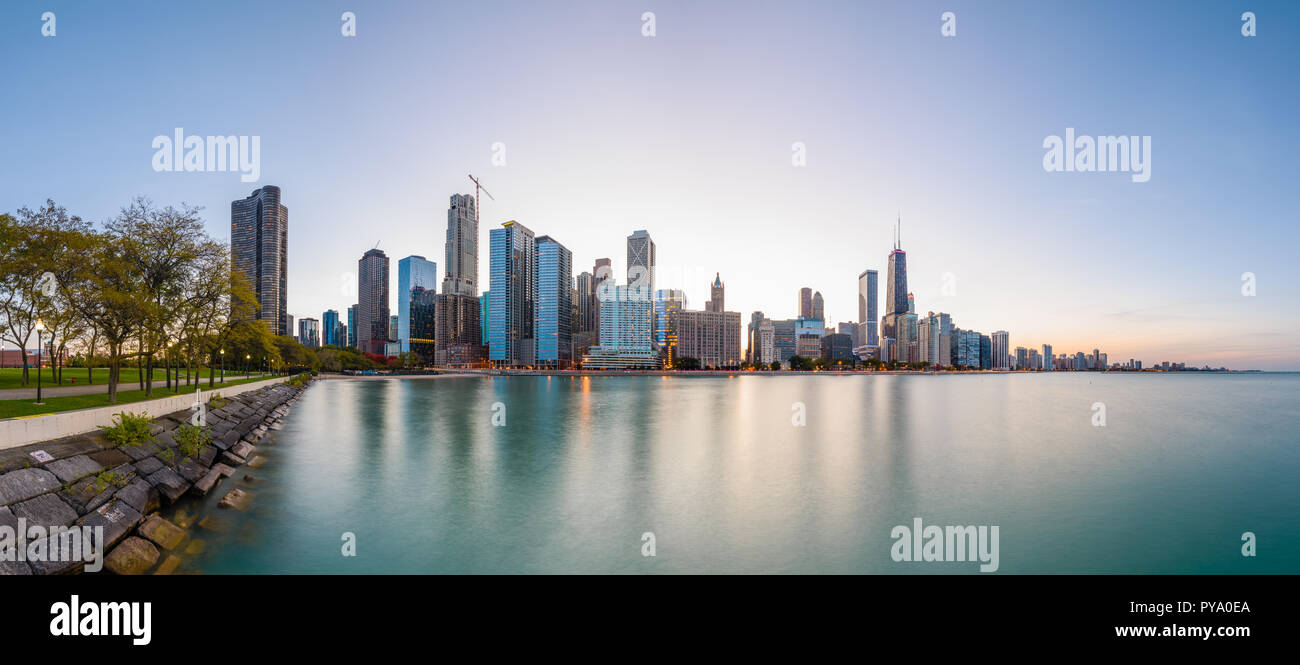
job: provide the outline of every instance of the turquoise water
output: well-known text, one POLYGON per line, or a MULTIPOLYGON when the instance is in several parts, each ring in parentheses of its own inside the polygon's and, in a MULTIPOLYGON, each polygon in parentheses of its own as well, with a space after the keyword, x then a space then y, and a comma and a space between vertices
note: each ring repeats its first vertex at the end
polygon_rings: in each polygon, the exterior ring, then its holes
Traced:
POLYGON ((890 555, 895 525, 998 525, 1000 572, 1239 573, 1300 571, 1300 447, 1300 374, 1192 375, 1058 373, 978 376, 506 377, 318 381, 300 399, 273 443, 263 446, 254 506, 193 565, 207 573, 386 573, 411 572, 774 573, 778 572, 975 573, 977 564, 895 562, 890 555), (1241 536, 1256 533, 1258 556, 1242 557, 1241 536), (341 556, 342 533, 355 533, 356 557, 341 556), (655 557, 643 556, 642 534, 654 533, 655 557), (1093 426, 1095 401, 1105 403, 1105 427, 1093 426), (806 426, 792 425, 796 401, 806 408, 806 426), (505 427, 493 427, 494 403, 504 405, 505 427))

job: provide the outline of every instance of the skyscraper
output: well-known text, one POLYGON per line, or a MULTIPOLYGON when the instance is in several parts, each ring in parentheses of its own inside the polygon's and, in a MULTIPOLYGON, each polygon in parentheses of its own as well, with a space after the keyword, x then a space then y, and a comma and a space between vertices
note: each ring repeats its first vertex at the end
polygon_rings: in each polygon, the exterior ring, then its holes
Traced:
POLYGON ((358 348, 358 325, 357 321, 358 309, 358 305, 354 304, 348 308, 347 339, 346 343, 348 347, 354 348, 358 348))
POLYGON ((563 369, 570 367, 573 362, 572 331, 572 256, 570 250, 549 236, 541 236, 536 239, 537 289, 535 314, 536 360, 538 365, 563 369))
POLYGON ((535 361, 535 311, 537 292, 537 243, 533 232, 517 222, 509 221, 490 231, 489 359, 495 364, 501 366, 532 366, 535 361))
POLYGON ((1007 331, 996 331, 992 333, 992 353, 993 369, 998 370, 1006 370, 1010 369, 1009 340, 1009 335, 1007 331))
POLYGON ((812 301, 812 314, 811 318, 825 320, 824 302, 823 297, 819 291, 818 291, 813 294, 812 301))
POLYGON ((897 337, 898 320, 910 310, 906 271, 906 255, 900 245, 900 233, 896 230, 894 248, 889 255, 888 259, 885 315, 881 329, 881 334, 888 337, 897 337))
POLYGON ((409 324, 406 330, 409 336, 402 341, 408 344, 408 352, 412 354, 425 366, 434 364, 436 348, 436 315, 437 295, 431 284, 427 290, 421 286, 415 286, 410 290, 409 307, 409 324))
POLYGON ((322 316, 322 327, 321 334, 322 344, 339 346, 338 332, 340 328, 339 319, 339 313, 335 310, 331 309, 324 312, 322 316))
POLYGON ((366 252, 358 262, 358 276, 357 335, 358 348, 364 352, 380 355, 384 354, 389 335, 389 259, 383 251, 376 248, 366 252))
POLYGON ((798 307, 798 318, 812 318, 813 306, 812 293, 812 289, 808 287, 804 287, 800 289, 798 307))
POLYGON ((231 254, 232 268, 243 274, 255 292, 260 309, 256 315, 258 319, 264 321, 273 335, 293 335, 292 327, 287 318, 287 207, 281 204, 281 190, 278 186, 267 185, 253 191, 246 199, 233 201, 231 205, 231 254))
POLYGON ((445 254, 445 273, 442 293, 477 297, 478 257, 477 253, 478 231, 478 215, 476 202, 473 196, 466 194, 458 194, 450 196, 450 204, 447 214, 447 224, 445 254))
POLYGON ((678 357, 678 321, 680 313, 687 307, 685 291, 674 289, 662 289, 656 291, 655 304, 655 320, 654 341, 665 361, 665 366, 671 368, 678 357))
POLYGON ((600 345, 592 347, 583 361, 583 367, 617 369, 656 367, 659 363, 658 355, 653 352, 652 337, 653 302, 642 295, 642 288, 606 284, 601 297, 600 312, 600 345))
POLYGON ((647 302, 651 302, 655 288, 656 246, 646 230, 637 230, 631 235, 627 237, 627 280, 628 286, 634 289, 633 294, 642 296, 647 302))
POLYGON ((700 311, 683 309, 678 312, 674 325, 677 341, 676 357, 685 358, 689 357, 696 358, 703 367, 734 367, 741 363, 741 314, 737 312, 727 312, 722 308, 725 301, 725 289, 718 274, 711 288, 712 297, 706 310, 700 311))
POLYGON ((865 335, 861 342, 868 346, 877 346, 879 318, 878 313, 878 273, 874 270, 867 270, 860 274, 858 280, 859 302, 859 324, 865 324, 865 335))
POLYGON ((411 320, 410 308, 413 290, 418 287, 427 292, 433 293, 436 289, 436 263, 429 261, 422 256, 414 255, 399 260, 398 309, 398 326, 397 337, 403 352, 410 352, 411 320))
POLYGON ((1055 357, 1052 345, 1043 343, 1042 348, 1043 370, 1050 371, 1054 370, 1054 361, 1055 357))
POLYGON ((300 343, 304 346, 309 347, 316 347, 320 346, 320 336, 319 321, 314 318, 306 317, 298 320, 298 334, 300 343))

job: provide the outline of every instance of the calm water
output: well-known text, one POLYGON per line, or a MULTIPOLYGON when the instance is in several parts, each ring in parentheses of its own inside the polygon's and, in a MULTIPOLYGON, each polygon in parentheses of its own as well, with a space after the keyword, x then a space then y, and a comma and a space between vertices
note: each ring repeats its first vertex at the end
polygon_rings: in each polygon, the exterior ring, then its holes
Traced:
POLYGON ((388 572, 773 572, 970 573, 971 563, 897 563, 890 559, 891 529, 920 517, 929 525, 999 525, 1000 572, 1300 572, 1300 375, 1061 375, 792 377, 477 377, 422 380, 330 380, 317 382, 295 406, 276 442, 261 449, 270 462, 257 471, 256 505, 192 563, 207 573, 388 572), (1240 535, 1247 530, 1258 535, 1258 557, 1242 557, 1240 535), (356 533, 357 558, 340 556, 342 532, 356 533), (806 427, 791 425, 793 402, 806 404, 806 427), (642 557, 642 533, 655 533, 656 557, 642 557), (1106 404, 1106 427, 1093 427, 1093 402, 1106 404), (493 403, 505 404, 506 427, 492 426, 493 403))

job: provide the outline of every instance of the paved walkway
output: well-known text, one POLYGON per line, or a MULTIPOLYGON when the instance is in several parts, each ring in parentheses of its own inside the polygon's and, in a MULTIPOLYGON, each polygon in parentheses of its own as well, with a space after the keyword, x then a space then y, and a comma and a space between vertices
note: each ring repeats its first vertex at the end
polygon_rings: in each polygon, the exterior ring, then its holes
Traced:
MULTIPOLYGON (((58 386, 46 385, 42 387, 42 398, 70 396, 92 394, 107 393, 107 383, 100 383, 92 384, 82 384, 58 386)), ((35 399, 37 390, 34 385, 28 388, 0 389, 0 400, 35 399)), ((139 390, 139 382, 119 382, 118 387, 119 392, 139 390)), ((166 379, 155 381, 153 385, 155 392, 166 387, 166 379)), ((200 388, 207 389, 207 383, 206 375, 201 379, 200 388)), ((242 376, 227 375, 227 379, 233 380, 243 378, 242 376)), ((219 375, 213 387, 218 387, 222 385, 219 375)), ((180 385, 184 386, 183 377, 180 385)))

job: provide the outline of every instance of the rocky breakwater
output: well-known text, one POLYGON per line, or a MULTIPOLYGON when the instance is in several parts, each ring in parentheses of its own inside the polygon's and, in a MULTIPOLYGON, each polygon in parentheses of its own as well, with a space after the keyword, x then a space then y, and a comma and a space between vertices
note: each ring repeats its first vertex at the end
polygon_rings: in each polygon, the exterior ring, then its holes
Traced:
MULTIPOLYGON (((260 466, 256 444, 287 415, 291 406, 308 384, 299 384, 278 384, 220 401, 220 407, 205 411, 205 427, 193 428, 191 411, 179 412, 151 421, 148 436, 136 444, 114 445, 104 433, 94 433, 2 451, 0 459, 0 528, 0 534, 24 532, 13 541, 0 536, 0 574, 71 574, 98 568, 81 553, 90 551, 68 533, 97 533, 102 526, 102 569, 118 574, 171 573, 181 562, 173 551, 189 538, 186 529, 163 518, 159 510, 189 496, 203 496, 213 492, 242 465, 260 466)), ((249 492, 232 487, 221 500, 221 506, 243 511, 253 498, 249 492)))

